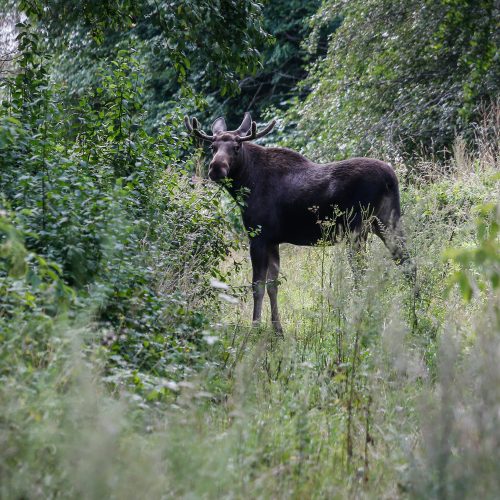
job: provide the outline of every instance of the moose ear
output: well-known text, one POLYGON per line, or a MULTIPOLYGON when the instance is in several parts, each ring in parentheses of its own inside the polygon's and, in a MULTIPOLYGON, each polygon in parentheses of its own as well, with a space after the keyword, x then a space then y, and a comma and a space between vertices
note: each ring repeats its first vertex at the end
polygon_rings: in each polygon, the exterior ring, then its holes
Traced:
POLYGON ((243 135, 248 135, 246 134, 250 131, 252 124, 252 119, 250 113, 246 112, 244 116, 244 118, 240 126, 236 131, 240 136, 243 135))
POLYGON ((223 117, 219 117, 213 122, 212 127, 212 132, 214 136, 218 133, 226 131, 227 129, 226 123, 223 117))

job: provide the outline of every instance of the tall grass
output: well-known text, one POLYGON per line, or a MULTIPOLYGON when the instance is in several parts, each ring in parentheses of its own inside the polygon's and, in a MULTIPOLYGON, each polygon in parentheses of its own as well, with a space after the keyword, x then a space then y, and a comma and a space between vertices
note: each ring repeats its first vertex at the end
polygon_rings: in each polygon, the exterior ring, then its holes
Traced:
POLYGON ((355 287, 344 244, 309 249, 283 246, 280 300, 285 336, 283 340, 274 338, 267 309, 262 328, 250 328, 250 264, 245 251, 235 256, 242 266, 232 275, 231 292, 240 299, 238 305, 222 301, 220 314, 213 319, 218 340, 210 339, 205 369, 183 381, 163 379, 164 397, 150 399, 108 379, 103 362, 106 348, 84 340, 97 334, 88 322, 59 324, 54 332, 45 364, 27 373, 18 366, 0 384, 0 498, 326 498, 470 498, 478 495, 494 499, 500 489, 500 349, 499 293, 487 288, 465 303, 448 281, 456 265, 443 259, 443 251, 450 246, 475 246, 475 206, 499 198, 493 159, 471 158, 457 145, 455 163, 428 182, 403 186, 404 221, 411 252, 418 265, 418 300, 378 239, 370 239, 361 285, 355 287))

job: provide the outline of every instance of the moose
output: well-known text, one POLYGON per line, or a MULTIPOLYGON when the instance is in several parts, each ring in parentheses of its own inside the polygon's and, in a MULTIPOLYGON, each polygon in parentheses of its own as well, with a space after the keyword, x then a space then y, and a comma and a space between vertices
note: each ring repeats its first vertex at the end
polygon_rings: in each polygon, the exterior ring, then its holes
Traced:
POLYGON ((405 266, 405 275, 414 275, 414 268, 407 251, 400 221, 401 214, 398 181, 392 166, 380 160, 360 157, 324 164, 314 163, 294 150, 278 147, 264 147, 251 142, 270 133, 277 121, 272 121, 260 132, 248 112, 237 130, 228 131, 224 117, 219 117, 213 122, 211 135, 204 132, 196 118, 184 117, 188 132, 210 143, 213 156, 209 166, 209 179, 224 185, 234 199, 243 194, 245 198, 241 211, 245 229, 257 235, 250 239, 250 255, 252 264, 253 320, 254 325, 260 324, 263 299, 266 287, 270 299, 272 324, 276 333, 282 334, 277 298, 280 263, 279 244, 286 243, 311 246, 326 238, 331 245, 343 237, 348 237, 352 256, 361 252, 369 232, 376 234, 385 244, 395 262, 405 266), (325 232, 325 220, 330 230, 325 232))

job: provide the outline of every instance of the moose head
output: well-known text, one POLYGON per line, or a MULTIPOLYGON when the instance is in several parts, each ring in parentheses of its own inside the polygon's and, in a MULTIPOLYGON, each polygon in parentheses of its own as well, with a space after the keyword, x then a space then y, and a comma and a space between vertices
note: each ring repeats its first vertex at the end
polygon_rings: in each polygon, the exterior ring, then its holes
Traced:
POLYGON ((257 139, 266 135, 272 130, 276 122, 275 120, 271 121, 264 129, 258 132, 256 122, 252 121, 250 113, 246 112, 239 128, 233 131, 228 131, 226 123, 223 117, 217 118, 212 125, 212 135, 207 134, 201 130, 198 120, 194 116, 191 122, 188 116, 185 117, 185 126, 189 132, 206 141, 211 143, 211 148, 213 155, 209 168, 209 176, 211 180, 219 181, 227 177, 232 170, 233 172, 241 161, 241 148, 243 142, 257 139))

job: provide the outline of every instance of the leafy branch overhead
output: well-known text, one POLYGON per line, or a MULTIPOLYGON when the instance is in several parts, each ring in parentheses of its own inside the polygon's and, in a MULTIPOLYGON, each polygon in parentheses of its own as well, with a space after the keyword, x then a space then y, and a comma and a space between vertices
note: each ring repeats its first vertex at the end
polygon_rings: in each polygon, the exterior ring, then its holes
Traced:
POLYGON ((62 67, 68 75, 74 72, 75 84, 85 82, 90 76, 89 48, 100 57, 112 57, 118 48, 128 48, 132 44, 137 46, 143 57, 152 65, 148 70, 154 78, 160 78, 167 88, 175 89, 177 85, 186 85, 197 91, 211 87, 218 87, 222 94, 235 91, 239 79, 256 72, 259 62, 259 53, 256 47, 263 47, 270 37, 261 28, 262 10, 259 3, 225 0, 177 1, 151 0, 127 1, 110 0, 98 3, 88 0, 77 3, 60 0, 31 0, 20 2, 21 8, 26 10, 45 32, 45 43, 51 52, 58 55, 62 67), (174 82, 164 81, 160 75, 165 72, 171 72, 174 82))

